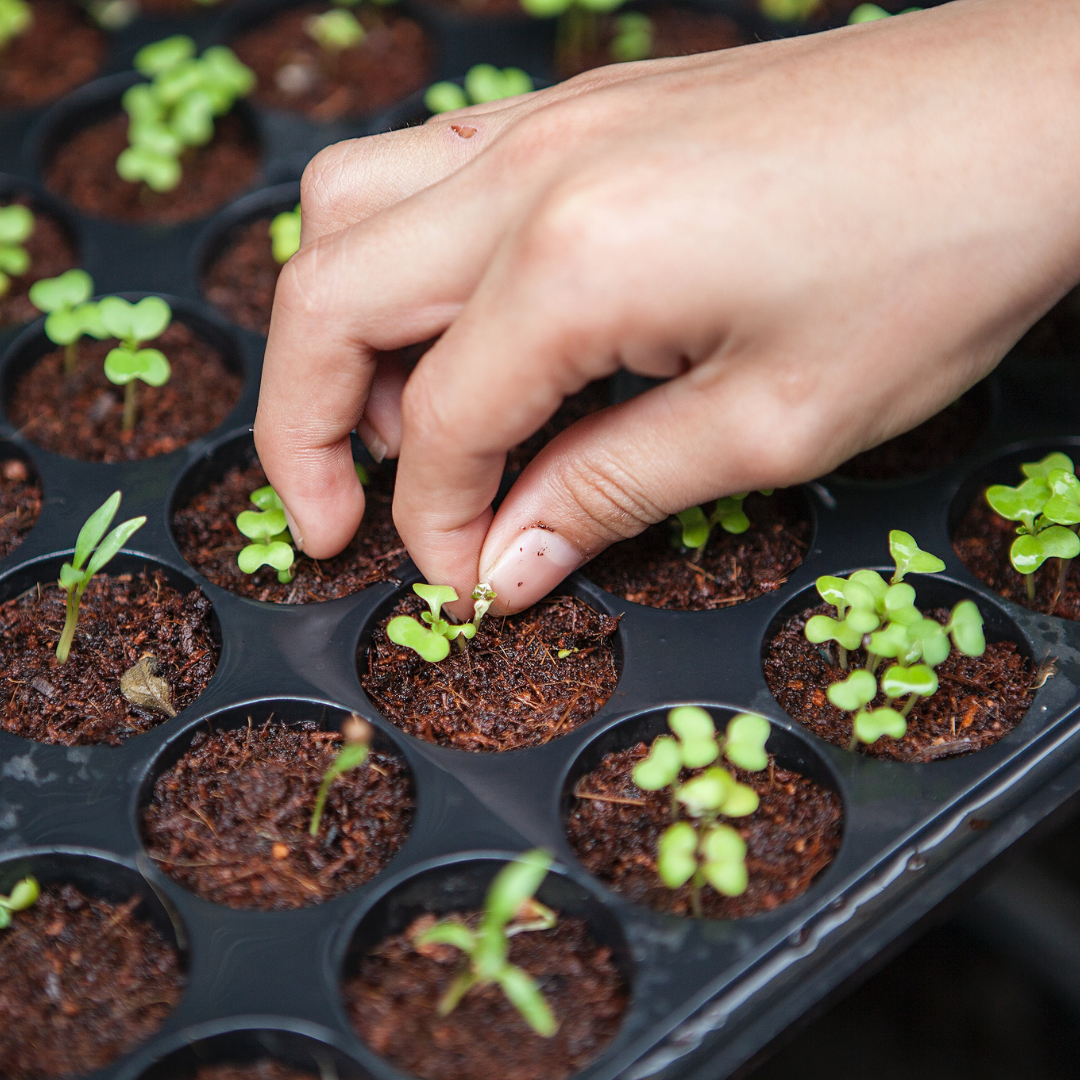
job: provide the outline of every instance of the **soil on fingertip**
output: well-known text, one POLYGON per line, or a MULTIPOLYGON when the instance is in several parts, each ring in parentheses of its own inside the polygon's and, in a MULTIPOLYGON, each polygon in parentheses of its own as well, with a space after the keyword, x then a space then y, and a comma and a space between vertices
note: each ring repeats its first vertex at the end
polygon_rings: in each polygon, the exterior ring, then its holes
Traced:
POLYGON ((274 259, 269 229, 273 215, 266 215, 239 226, 233 230, 220 253, 211 264, 203 278, 203 292, 206 299, 236 324, 264 336, 268 334, 276 284, 282 266, 274 259))
MULTIPOLYGON (((724 767, 741 783, 751 786, 760 796, 759 808, 747 817, 724 820, 741 834, 747 845, 748 889, 738 897, 726 897, 706 886, 701 892, 702 914, 709 919, 735 919, 773 910, 803 893, 834 858, 840 844, 843 813, 840 798, 834 791, 780 765, 770 756, 768 769, 752 773, 724 761, 724 767)), ((657 846, 661 835, 671 824, 671 799, 669 791, 641 791, 633 782, 632 771, 651 749, 644 741, 628 749, 607 754, 598 766, 578 779, 574 789, 575 799, 565 827, 569 842, 587 870, 629 900, 669 914, 692 916, 692 889, 688 883, 675 891, 664 886, 656 870, 657 846)), ((684 782, 703 770, 683 770, 680 779, 684 782)))
POLYGON ((168 711, 132 704, 120 691, 121 676, 149 653, 157 659, 157 674, 168 683, 174 715, 193 702, 207 686, 218 662, 218 647, 212 634, 212 606, 198 588, 184 595, 167 584, 161 571, 141 571, 137 576, 96 574, 85 591, 81 604, 78 624, 68 661, 61 665, 54 654, 65 622, 66 594, 58 584, 40 585, 0 606, 0 727, 12 734, 38 742, 69 746, 96 744, 118 745, 133 735, 148 731, 169 719, 168 711))
POLYGON ((253 1062, 245 1063, 226 1062, 217 1064, 201 1064, 196 1071, 193 1080, 318 1080, 313 1073, 271 1058, 264 1058, 253 1062))
POLYGON ((580 392, 566 399, 556 412, 541 429, 508 452, 505 468, 507 473, 517 473, 524 469, 553 438, 577 421, 597 412, 611 404, 609 380, 599 380, 589 384, 580 392))
POLYGON ((259 82, 252 96, 260 105, 300 112, 317 121, 331 121, 346 117, 358 117, 394 104, 432 81, 435 47, 419 23, 381 5, 363 5, 353 11, 367 33, 358 45, 342 50, 332 60, 305 31, 305 20, 333 9, 316 4, 282 11, 236 39, 233 47, 239 59, 255 71, 259 82))
POLYGON ((174 224, 202 218, 236 197, 256 180, 259 163, 259 148, 244 123, 235 111, 215 120, 215 135, 206 146, 191 149, 182 156, 183 177, 175 190, 154 193, 144 184, 125 181, 116 173, 116 160, 127 147, 128 117, 122 112, 80 130, 57 148, 45 169, 46 186, 90 216, 134 224, 174 224))
POLYGON ((54 277, 76 266, 77 260, 74 248, 66 230, 57 219, 34 203, 31 199, 19 196, 6 201, 4 205, 21 205, 29 207, 34 215, 34 230, 22 245, 30 257, 30 267, 24 275, 11 275, 7 292, 0 299, 0 328, 24 324, 37 318, 42 314, 29 300, 28 293, 31 286, 40 279, 54 277))
POLYGON ((236 561, 240 550, 251 542, 235 527, 238 513, 253 509, 249 495, 267 483, 267 477, 256 460, 247 466, 237 465, 228 470, 221 479, 207 486, 173 515, 173 533, 184 559, 214 584, 248 598, 276 603, 299 604, 345 597, 378 582, 395 580, 393 575, 408 555, 392 522, 394 469, 391 463, 369 468, 369 482, 365 487, 365 513, 359 529, 345 551, 330 559, 316 561, 298 552, 293 581, 281 584, 275 570, 264 566, 253 574, 244 574, 236 561))
POLYGON ((11 927, 0 933, 0 1018, 0 1074, 9 1080, 42 1080, 90 1073, 110 1063, 152 1036, 178 1004, 185 984, 177 952, 154 926, 138 917, 139 897, 119 904, 88 896, 71 884, 44 887, 34 906, 13 916, 11 927))
POLYGON ((615 690, 619 675, 615 646, 618 618, 601 614, 572 596, 549 596, 528 610, 506 618, 485 618, 464 651, 454 648, 442 662, 430 664, 413 651, 390 642, 385 630, 390 618, 405 614, 416 618, 428 608, 418 596, 410 593, 379 623, 361 665, 363 687, 382 714, 399 728, 425 741, 470 751, 503 751, 541 745, 580 726, 599 711, 615 690))
MULTIPOLYGON (((927 762, 978 751, 1000 740, 1023 720, 1034 698, 1035 665, 1010 641, 988 642, 983 657, 967 657, 953 648, 946 660, 935 669, 940 685, 934 696, 920 700, 909 715, 907 734, 899 741, 885 735, 869 746, 858 742, 857 751, 871 757, 909 762, 927 762)), ((849 653, 849 670, 841 669, 826 646, 815 646, 804 637, 805 624, 814 614, 835 615, 835 608, 822 604, 791 617, 766 647, 763 662, 767 686, 788 715, 825 740, 847 749, 852 738, 852 716, 834 707, 826 698, 828 687, 847 678, 853 669, 865 666, 867 653, 862 649, 849 653)), ((950 617, 949 609, 933 609, 924 614, 944 625, 950 617)), ((882 692, 866 708, 873 709, 890 704, 882 692)), ((879 677, 889 668, 881 667, 879 677)))
POLYGON ((27 464, 20 458, 4 458, 0 450, 0 560, 18 546, 36 522, 42 506, 42 491, 40 483, 27 464))
MULTIPOLYGON (((424 946, 421 954, 412 944, 413 937, 437 921, 435 915, 423 915, 404 932, 387 939, 361 960, 343 985, 345 1005, 354 1029, 370 1049, 401 1071, 424 1080, 477 1080, 497 1077, 501 1080, 562 1080, 578 1072, 602 1052, 617 1032, 628 1003, 628 989, 612 958, 610 949, 594 942, 583 919, 562 916, 552 930, 519 933, 509 939, 509 961, 533 977, 559 1025, 553 1037, 545 1038, 533 1031, 496 984, 471 989, 448 1017, 438 1016, 437 1005, 462 969, 462 953, 449 946, 424 946)), ((480 915, 474 911, 457 916, 470 925, 478 925, 480 915)))
POLYGON ((336 778, 329 789, 317 838, 308 832, 320 784, 344 744, 340 733, 321 730, 313 720, 288 725, 270 721, 262 725, 195 735, 188 751, 156 780, 151 801, 143 812, 142 828, 149 855, 165 874, 207 901, 238 909, 283 910, 313 906, 358 887, 381 871, 408 836, 414 812, 411 779, 402 759, 374 748, 364 763, 336 778))
POLYGON ((803 561, 810 544, 812 525, 797 499, 789 492, 780 490, 767 497, 753 492, 743 504, 752 526, 743 534, 729 534, 717 526, 696 563, 691 552, 672 546, 673 530, 669 521, 652 526, 634 538, 614 544, 582 568, 586 577, 603 589, 632 602, 651 607, 681 611, 714 610, 747 601, 780 588, 803 561))

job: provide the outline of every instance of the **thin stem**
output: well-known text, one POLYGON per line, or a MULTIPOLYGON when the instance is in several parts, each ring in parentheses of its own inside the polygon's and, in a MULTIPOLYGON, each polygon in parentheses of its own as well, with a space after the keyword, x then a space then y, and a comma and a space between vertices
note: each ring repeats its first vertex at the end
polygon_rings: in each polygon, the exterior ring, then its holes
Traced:
POLYGON ((837 647, 840 666, 842 670, 848 670, 849 666, 847 649, 838 642, 837 643, 837 647))
POLYGON ((125 432, 133 431, 136 423, 137 395, 137 380, 133 379, 126 384, 125 389, 122 429, 125 432))
POLYGON ((1025 576, 1027 595, 1029 602, 1034 603, 1036 598, 1035 579, 1034 574, 1029 574, 1025 576))
POLYGON ((78 352, 77 341, 72 341, 65 346, 64 363, 64 373, 66 377, 71 377, 76 373, 78 361, 78 352))
POLYGON ((705 879, 700 867, 695 873, 692 880, 691 903, 693 916, 699 919, 703 917, 703 909, 701 897, 701 892, 705 879))
POLYGON ((1048 614, 1054 614, 1064 588, 1066 580, 1072 560, 1070 559, 1059 559, 1059 572, 1054 596, 1048 614))
POLYGON ((56 650, 56 655, 60 665, 67 662, 77 625, 81 595, 81 591, 77 587, 68 592, 65 623, 62 634, 56 650))
POLYGON ((316 799, 309 829, 310 835, 314 837, 318 836, 321 819, 330 787, 335 777, 333 771, 328 769, 323 778, 316 799))
POLYGON ((920 695, 912 693, 902 709, 901 714, 904 718, 907 718, 914 706, 920 699, 920 695))
POLYGON ((882 659, 880 655, 869 653, 867 655, 867 669, 871 674, 875 674, 878 667, 882 659))
POLYGON ((855 751, 858 743, 858 738, 854 726, 854 718, 852 724, 852 736, 846 749, 850 752, 855 751))

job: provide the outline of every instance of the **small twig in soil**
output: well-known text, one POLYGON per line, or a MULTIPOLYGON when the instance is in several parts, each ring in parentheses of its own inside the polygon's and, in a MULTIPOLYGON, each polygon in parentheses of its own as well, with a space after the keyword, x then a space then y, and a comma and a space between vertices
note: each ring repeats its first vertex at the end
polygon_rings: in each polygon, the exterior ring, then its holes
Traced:
POLYGON ((580 786, 576 786, 573 792, 574 797, 588 800, 644 807, 646 803, 644 799, 637 799, 625 797, 607 796, 581 791, 580 786))

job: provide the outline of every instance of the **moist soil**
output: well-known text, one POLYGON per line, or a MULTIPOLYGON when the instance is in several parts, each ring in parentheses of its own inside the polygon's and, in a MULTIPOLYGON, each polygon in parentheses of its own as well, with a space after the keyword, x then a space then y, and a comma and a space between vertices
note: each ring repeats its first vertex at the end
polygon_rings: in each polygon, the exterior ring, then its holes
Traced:
POLYGON ((239 398, 243 379, 227 367, 220 352, 200 338, 186 325, 175 321, 151 345, 165 352, 173 373, 163 387, 152 387, 138 381, 138 415, 135 429, 128 434, 122 431, 124 389, 109 382, 102 369, 106 354, 118 343, 84 338, 78 344, 78 369, 70 378, 63 374, 64 349, 49 352, 17 378, 6 406, 9 417, 30 441, 55 453, 88 461, 111 462, 138 460, 174 451, 222 424, 239 398))
POLYGON ((187 150, 181 159, 183 174, 179 185, 171 191, 155 193, 144 184, 125 181, 116 174, 116 159, 127 146, 128 117, 122 112, 82 129, 57 149, 45 170, 46 186, 88 215, 135 224, 173 224, 204 217, 248 188, 256 178, 259 162, 259 149, 240 117, 234 112, 216 120, 214 137, 206 146, 187 150))
POLYGON ((252 575, 243 574, 236 560, 241 549, 251 542, 238 531, 235 522, 239 512, 254 509, 249 494, 268 483, 261 466, 256 462, 246 466, 235 466, 174 514, 173 531, 182 555, 192 566, 219 587, 252 599, 280 603, 297 604, 340 598, 381 581, 394 581, 393 573, 408 556, 391 519, 394 471, 390 464, 368 469, 369 483, 365 487, 366 506, 363 521, 352 541, 341 554, 320 562, 298 553, 293 582, 280 584, 276 571, 265 566, 252 575))
MULTIPOLYGON (((375 951, 361 959, 356 972, 342 986, 346 1008, 356 1032, 372 1051, 408 1075, 427 1080, 564 1080, 599 1055, 616 1034, 628 1002, 627 989, 608 948, 594 942, 583 919, 565 917, 549 931, 519 933, 509 939, 509 961, 533 976, 560 1026, 550 1039, 535 1034, 497 986, 472 988, 448 1017, 438 1017, 437 1004, 462 968, 462 954, 451 946, 424 946, 422 955, 412 944, 412 937, 436 922, 434 914, 419 917, 406 932, 386 939, 375 951)), ((479 924, 479 912, 458 916, 471 925, 479 924)))
POLYGON ((30 268, 25 275, 11 276, 9 289, 0 299, 0 327, 16 326, 36 319, 41 314, 28 299, 29 288, 39 279, 54 277, 77 265, 76 254, 67 232, 55 218, 25 197, 17 197, 8 201, 4 205, 18 204, 30 207, 35 217, 34 230, 23 244, 31 259, 30 268))
MULTIPOLYGON (((725 819, 747 842, 748 888, 740 897, 725 897, 707 886, 701 890, 702 913, 708 918, 733 919, 773 910, 803 893, 822 870, 832 862, 840 843, 843 812, 839 795, 794 771, 781 768, 770 754, 768 770, 753 773, 724 762, 724 767, 742 783, 755 788, 761 801, 758 810, 745 818, 725 819)), ((660 836, 671 823, 671 795, 666 791, 645 792, 636 787, 631 770, 649 754, 649 746, 642 742, 628 749, 607 754, 596 768, 580 778, 573 791, 577 798, 567 820, 567 837, 586 869, 628 899, 668 914, 692 916, 692 891, 689 883, 674 891, 664 886, 657 875, 656 854, 660 836)), ((682 782, 704 770, 683 770, 682 782)))
POLYGON ((0 560, 16 548, 36 522, 42 506, 42 491, 40 483, 21 458, 0 458, 0 560))
POLYGON ((1033 576, 1035 583, 1035 600, 1030 600, 1027 590, 1027 579, 1012 567, 1009 552, 1017 534, 1017 523, 998 516, 987 502, 984 487, 977 495, 958 524, 953 536, 953 546, 967 568, 978 578, 1003 597, 1013 602, 1041 613, 1074 620, 1080 619, 1080 573, 1074 563, 1070 564, 1063 586, 1058 594, 1061 560, 1051 558, 1033 576))
POLYGON ((522 443, 510 450, 507 455, 505 471, 512 473, 521 472, 553 438, 579 420, 600 411, 611 403, 608 380, 600 380, 589 384, 580 392, 566 399, 544 426, 522 443))
POLYGON ((76 4, 57 0, 33 0, 33 21, 27 31, 11 40, 0 53, 0 112, 39 105, 59 97, 95 77, 101 65, 107 46, 105 35, 92 25, 76 4))
POLYGON ((265 1058, 253 1062, 240 1064, 231 1062, 209 1065, 201 1065, 195 1073, 194 1080, 315 1080, 314 1074, 273 1059, 265 1058))
POLYGON ((697 563, 692 560, 693 553, 672 546, 673 528, 668 520, 653 526, 631 539, 613 545, 585 566, 583 573, 598 586, 627 600, 650 607, 682 611, 718 609, 747 601, 780 588, 803 560, 810 544, 812 525, 790 492, 779 491, 768 497, 753 492, 743 504, 752 526, 743 534, 733 535, 716 526, 697 563))
POLYGON ((400 848, 411 826, 414 804, 408 770, 400 758, 373 749, 364 764, 338 777, 330 787, 317 838, 308 832, 321 779, 343 746, 341 734, 320 730, 313 720, 291 725, 269 722, 263 725, 195 735, 189 751, 155 781, 153 798, 143 814, 143 833, 149 854, 163 872, 207 901, 241 909, 278 910, 308 907, 354 889, 377 874, 400 848))
POLYGON ((61 666, 54 653, 65 621, 66 594, 57 584, 39 585, 0 606, 0 727, 13 734, 38 742, 63 745, 120 744, 129 737, 152 729, 169 718, 166 710, 142 708, 128 701, 120 691, 121 675, 149 653, 158 659, 157 673, 169 684, 171 706, 177 713, 194 701, 205 688, 216 667, 219 652, 211 631, 211 605, 198 588, 184 595, 167 585, 160 570, 137 575, 95 575, 83 596, 77 628, 68 661, 61 666))
POLYGON ((976 386, 946 408, 917 427, 858 455, 839 466, 834 473, 845 478, 867 481, 884 481, 913 478, 949 466, 971 447, 981 434, 988 419, 984 391, 976 386))
POLYGON ((354 12, 368 33, 359 45, 342 51, 332 61, 305 31, 304 20, 329 10, 328 5, 314 5, 287 10, 238 38, 232 46, 240 59, 255 71, 259 82, 252 96, 261 105, 303 113, 319 122, 364 115, 395 103, 432 81, 434 46, 418 23, 378 5, 365 4, 354 12))
MULTIPOLYGON (((947 659, 935 669, 940 685, 936 694, 917 703, 908 718, 908 732, 901 741, 884 736, 871 745, 858 744, 859 751, 871 757, 910 762, 926 762, 977 751, 997 742, 1023 720, 1034 697, 1035 666, 1009 641, 989 642, 983 657, 968 657, 953 649, 947 659)), ((835 610, 824 603, 791 618, 767 645, 764 658, 764 674, 770 690, 788 715, 827 741, 847 749, 852 735, 852 716, 835 708, 826 698, 827 688, 851 674, 826 659, 824 648, 809 643, 803 633, 807 619, 816 614, 835 614, 835 610)), ((849 654, 850 669, 866 666, 866 652, 862 648, 849 654)), ((934 609, 925 614, 943 624, 949 620, 949 609, 934 609)), ((890 703, 881 692, 867 708, 874 709, 890 703)), ((882 666, 879 676, 889 669, 882 666)))
POLYGON ((232 232, 224 248, 210 266, 203 279, 203 291, 207 300, 221 311, 234 323, 264 336, 268 334, 275 289, 281 266, 273 257, 269 228, 273 216, 267 215, 240 226, 232 232))
POLYGON ((614 641, 619 618, 599 614, 578 598, 551 595, 532 608, 507 618, 485 618, 464 652, 454 648, 442 662, 431 665, 412 650, 390 643, 385 630, 390 618, 401 614, 417 617, 428 607, 411 592, 379 623, 367 653, 361 683, 375 705, 394 725, 425 741, 470 751, 503 751, 541 745, 580 726, 602 707, 617 687, 618 671, 614 641), (574 650, 560 660, 559 650, 574 650))
POLYGON ((0 933, 0 1018, 0 1074, 10 1080, 37 1080, 90 1073, 138 1046, 156 1032, 180 1000, 184 982, 176 952, 155 927, 137 917, 138 896, 120 904, 89 897, 70 884, 44 887, 34 907, 14 915, 11 927, 0 933))

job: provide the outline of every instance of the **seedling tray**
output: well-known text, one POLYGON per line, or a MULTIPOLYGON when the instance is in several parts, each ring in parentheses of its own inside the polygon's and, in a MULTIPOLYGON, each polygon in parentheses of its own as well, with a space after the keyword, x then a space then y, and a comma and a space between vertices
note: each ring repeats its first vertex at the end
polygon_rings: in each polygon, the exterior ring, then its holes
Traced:
MULTIPOLYGON (((949 541, 949 529, 981 482, 1012 479, 1017 462, 1080 444, 1073 421, 1080 403, 1078 388, 1010 376, 988 382, 985 427, 974 447, 952 466, 915 480, 875 485, 830 477, 798 489, 814 528, 807 559, 778 591, 722 611, 683 613, 646 609, 595 588, 585 568, 567 587, 600 611, 618 615, 619 687, 599 713, 578 729, 537 749, 475 755, 411 739, 381 717, 361 688, 357 664, 373 628, 419 575, 407 562, 393 581, 326 603, 285 607, 246 600, 210 584, 184 561, 171 533, 172 513, 206 478, 220 473, 249 444, 264 340, 229 325, 199 294, 201 270, 233 223, 295 203, 299 170, 319 145, 388 125, 388 115, 330 127, 248 109, 263 146, 260 187, 207 221, 166 228, 125 226, 87 219, 41 191, 41 156, 70 116, 119 93, 132 77, 122 72, 137 46, 183 28, 208 45, 254 9, 239 6, 192 20, 140 20, 114 40, 110 74, 47 109, 0 121, 1 189, 31 192, 64 221, 100 291, 162 292, 186 321, 213 340, 246 382, 227 423, 175 453, 128 464, 88 464, 43 451, 18 432, 0 407, 0 457, 21 456, 36 470, 44 489, 43 513, 23 543, 0 562, 0 602, 55 578, 82 522, 116 488, 124 492, 123 515, 149 518, 110 573, 154 564, 182 589, 200 586, 212 603, 222 651, 216 673, 202 697, 178 716, 118 747, 41 745, 0 732, 0 893, 26 874, 73 882, 114 900, 142 894, 145 913, 178 944, 189 980, 180 1004, 154 1038, 94 1075, 112 1080, 188 1076, 198 1061, 274 1055, 327 1075, 385 1080, 402 1077, 356 1038, 346 1018, 339 985, 352 958, 423 911, 476 907, 499 862, 528 847, 546 846, 558 860, 539 897, 560 910, 587 917, 598 940, 611 946, 631 992, 620 1035, 580 1077, 595 1080, 727 1077, 1024 835, 1080 793, 1080 626, 1004 603, 963 568, 949 541), (773 912, 731 922, 679 920, 631 904, 585 872, 564 837, 573 783, 604 754, 661 732, 668 707, 682 703, 760 712, 773 723, 769 751, 840 794, 845 814, 838 856, 802 896, 773 912), (147 856, 137 823, 154 781, 203 729, 310 718, 337 728, 352 710, 372 721, 379 744, 402 755, 412 773, 417 809, 409 837, 386 869, 360 888, 313 908, 273 913, 234 910, 202 901, 162 874, 147 856), (1037 664, 1056 656, 1057 673, 1040 688, 1025 721, 999 742, 977 754, 917 765, 873 760, 823 744, 786 716, 765 686, 762 646, 781 619, 816 602, 815 577, 885 564, 888 529, 902 527, 948 563, 938 580, 917 579, 921 604, 970 595, 985 614, 989 637, 1010 637, 1037 664)), ((40 323, 7 335, 0 376, 4 396, 15 373, 46 349, 40 323)), ((461 29, 433 24, 445 58, 461 29)), ((532 44, 535 72, 545 75, 543 50, 532 44)), ((467 59, 524 62, 499 53, 467 59)))

